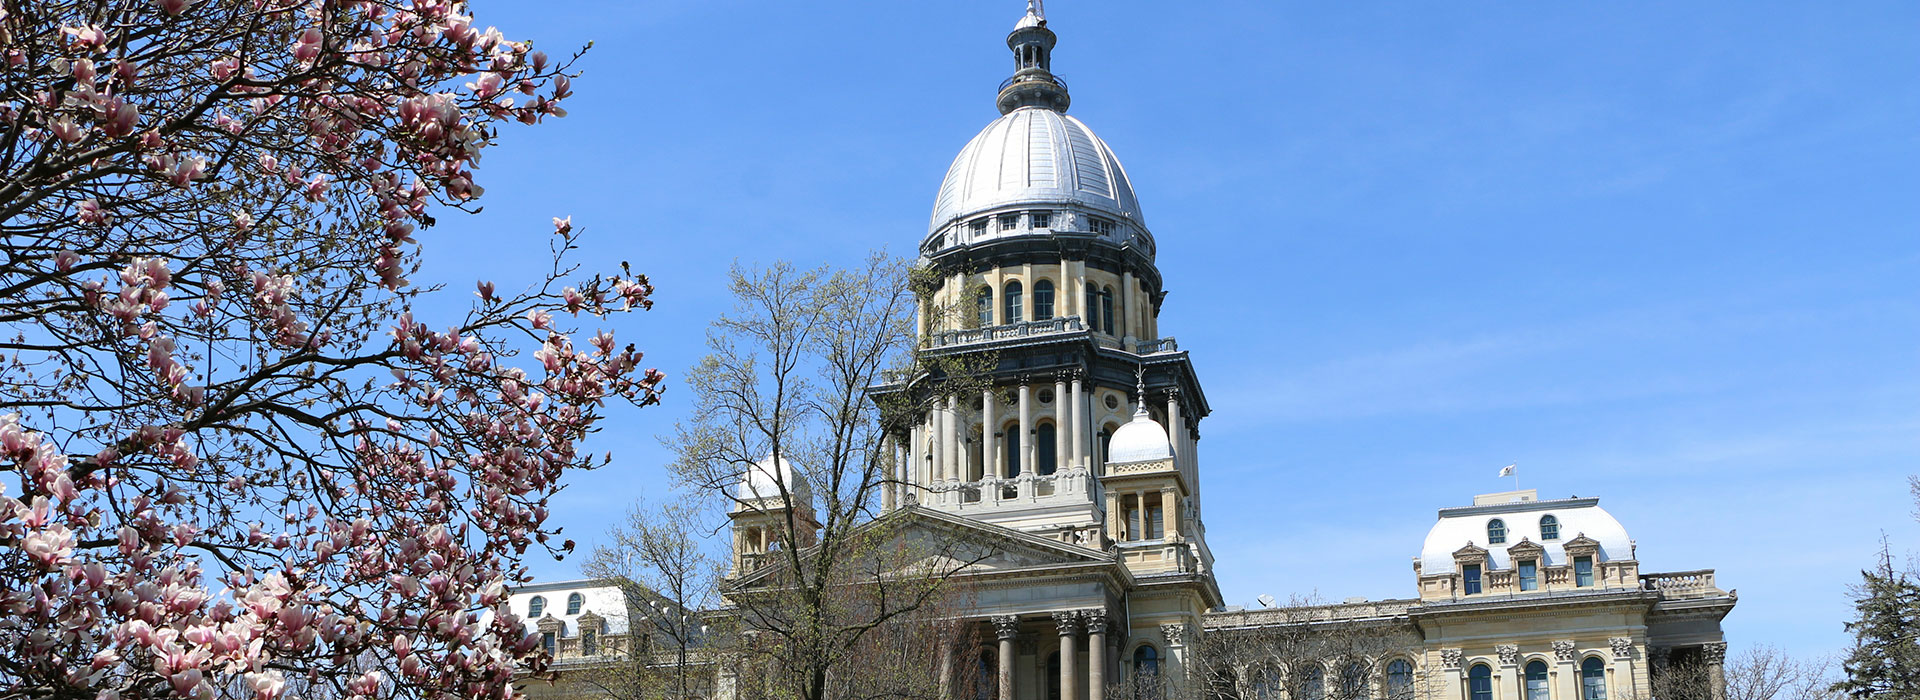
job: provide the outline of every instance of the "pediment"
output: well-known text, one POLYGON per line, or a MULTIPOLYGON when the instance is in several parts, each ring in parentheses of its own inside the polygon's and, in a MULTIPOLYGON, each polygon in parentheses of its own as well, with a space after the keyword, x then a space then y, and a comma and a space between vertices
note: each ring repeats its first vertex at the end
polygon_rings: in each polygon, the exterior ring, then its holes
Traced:
POLYGON ((1483 558, 1487 557, 1487 550, 1469 541, 1465 546, 1453 552, 1454 559, 1472 558, 1476 557, 1483 558))
POLYGON ((1580 532, 1576 537, 1563 543, 1562 548, 1568 551, 1583 550, 1597 550, 1600 546, 1600 542, 1587 536, 1580 532))
POLYGON ((1507 548, 1510 557, 1523 558, 1536 557, 1544 552, 1544 546, 1524 538, 1518 543, 1507 548))
MULTIPOLYGON (((901 559, 886 566, 898 575, 952 574, 987 574, 1085 564, 1115 563, 1113 555, 1077 545, 1060 542, 1009 528, 980 522, 935 510, 912 506, 891 513, 857 528, 855 532, 883 537, 872 545, 872 550, 897 554, 901 559)), ((764 568, 737 581, 735 587, 754 588, 772 573, 764 568)), ((817 552, 809 551, 802 556, 817 556, 817 552)))

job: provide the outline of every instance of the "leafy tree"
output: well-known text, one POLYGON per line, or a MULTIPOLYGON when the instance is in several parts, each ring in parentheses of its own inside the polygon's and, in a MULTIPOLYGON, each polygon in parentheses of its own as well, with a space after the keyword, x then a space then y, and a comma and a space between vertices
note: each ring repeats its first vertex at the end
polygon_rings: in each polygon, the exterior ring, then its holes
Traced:
POLYGON ((876 255, 855 269, 802 271, 785 264, 730 273, 736 309, 713 323, 707 340, 711 352, 686 377, 696 411, 667 441, 677 455, 672 467, 683 485, 738 514, 774 520, 772 546, 725 586, 727 655, 741 697, 820 699, 850 697, 931 698, 955 691, 954 683, 978 677, 967 671, 968 641, 954 617, 966 601, 951 579, 992 552, 985 546, 955 538, 913 537, 900 518, 880 518, 883 491, 902 488, 890 441, 949 396, 978 396, 978 369, 974 363, 920 354, 914 326, 917 313, 950 313, 930 306, 903 262, 876 255), (767 493, 741 494, 742 477, 757 469, 768 470, 767 493), (792 481, 780 476, 782 462, 805 476, 792 481), (947 662, 928 662, 942 648, 952 650, 947 662))
POLYGON ((1856 616, 1845 628, 1854 635, 1854 643, 1841 663, 1845 678, 1834 685, 1834 689, 1856 698, 1883 697, 1920 698, 1920 586, 1909 573, 1894 570, 1890 554, 1884 542, 1876 569, 1862 571, 1863 581, 1854 590, 1856 616))
POLYGON ((661 377, 605 332, 579 347, 553 317, 648 308, 652 289, 644 276, 575 277, 562 258, 578 237, 569 220, 555 219, 554 265, 524 292, 499 294, 486 282, 467 312, 434 324, 415 317, 416 230, 434 223, 433 214, 475 206, 473 166, 503 124, 559 117, 570 90, 568 65, 477 23, 458 0, 146 0, 116 3, 43 0, 0 3, 0 353, 0 649, 0 698, 208 697, 233 691, 269 700, 299 689, 302 696, 505 697, 520 660, 537 656, 537 637, 501 605, 529 547, 548 547, 547 501, 568 471, 596 463, 579 448, 609 400, 654 403, 661 377), (511 363, 532 349, 531 368, 511 363))

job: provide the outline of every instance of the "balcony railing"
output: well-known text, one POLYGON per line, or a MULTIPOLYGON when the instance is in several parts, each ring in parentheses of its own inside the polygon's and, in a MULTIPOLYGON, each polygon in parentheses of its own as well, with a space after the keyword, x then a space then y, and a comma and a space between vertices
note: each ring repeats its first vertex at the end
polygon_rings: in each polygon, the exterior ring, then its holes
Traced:
POLYGON ((1067 86, 1063 79, 1056 75, 1030 75, 1017 75, 1003 80, 996 91, 1003 91, 1017 83, 1032 82, 1050 82, 1065 90, 1067 86))
POLYGON ((1660 592, 1665 597, 1698 597, 1722 594, 1715 583, 1714 570, 1698 570, 1694 571, 1646 574, 1639 576, 1642 589, 1660 592))
POLYGON ((1085 327, 1078 316, 1067 316, 1042 320, 971 329, 938 332, 932 335, 932 347, 943 347, 1012 339, 1084 331, 1085 327))

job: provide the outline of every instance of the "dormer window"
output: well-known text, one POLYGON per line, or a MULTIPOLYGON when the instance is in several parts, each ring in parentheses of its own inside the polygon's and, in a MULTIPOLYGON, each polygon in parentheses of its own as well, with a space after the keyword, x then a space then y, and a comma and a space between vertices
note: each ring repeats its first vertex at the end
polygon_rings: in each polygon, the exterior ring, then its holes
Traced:
POLYGON ((1506 541, 1507 529, 1502 519, 1492 519, 1487 526, 1488 542, 1491 544, 1504 544, 1506 541))
POLYGON ((582 608, 584 604, 584 596, 580 593, 576 592, 569 595, 567 602, 566 614, 570 616, 580 614, 582 608))
POLYGON ((1518 570, 1519 588, 1523 591, 1538 590, 1538 560, 1525 560, 1518 563, 1518 570))
POLYGON ((1540 529, 1542 540, 1547 541, 1557 540, 1559 537, 1559 524, 1555 516, 1550 514, 1542 516, 1540 520, 1540 529))
POLYGON ((1470 564, 1462 567, 1463 594, 1468 595, 1479 594, 1482 590, 1481 566, 1477 564, 1470 564))
POLYGON ((1051 223, 1051 217, 1049 212, 1029 212, 1030 227, 1034 229, 1045 229, 1050 227, 1051 223))
POLYGON ((1096 217, 1088 217, 1088 227, 1090 231, 1096 234, 1105 236, 1113 234, 1116 229, 1116 224, 1112 221, 1096 217))
POLYGON ((1574 558, 1574 570, 1575 586, 1580 587, 1589 587, 1594 586, 1593 558, 1589 556, 1579 556, 1574 558))

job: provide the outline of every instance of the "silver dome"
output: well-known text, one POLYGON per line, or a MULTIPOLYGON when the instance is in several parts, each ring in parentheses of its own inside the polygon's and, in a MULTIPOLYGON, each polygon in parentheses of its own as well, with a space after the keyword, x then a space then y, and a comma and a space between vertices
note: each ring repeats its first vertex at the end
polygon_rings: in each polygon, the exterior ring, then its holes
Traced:
POLYGON ((1075 205, 1080 209, 1111 216, 1144 228, 1144 222, 1130 179, 1111 149, 1077 118, 1039 107, 1022 107, 996 118, 963 148, 953 162, 938 193, 928 233, 936 234, 948 225, 993 210, 1025 205, 1075 205))

